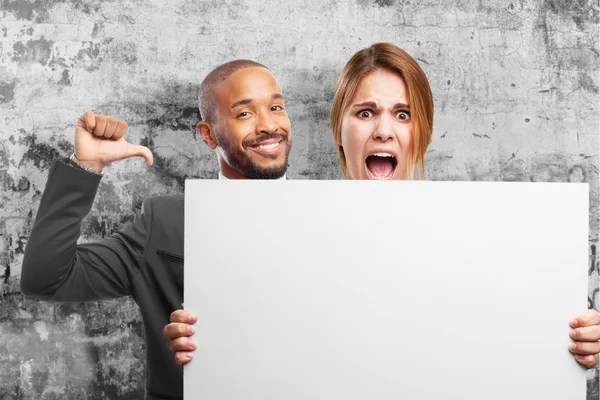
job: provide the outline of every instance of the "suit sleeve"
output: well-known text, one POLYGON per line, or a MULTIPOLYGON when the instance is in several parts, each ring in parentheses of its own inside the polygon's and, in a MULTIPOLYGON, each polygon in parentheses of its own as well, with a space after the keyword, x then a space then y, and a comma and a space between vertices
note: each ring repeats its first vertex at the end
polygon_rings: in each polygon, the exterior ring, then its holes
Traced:
POLYGON ((21 276, 21 289, 24 294, 38 299, 60 301, 91 301, 119 297, 132 294, 132 282, 142 263, 150 229, 149 202, 144 203, 146 215, 142 214, 120 231, 104 240, 77 245, 77 241, 81 233, 81 221, 89 213, 102 177, 70 166, 61 161, 55 160, 52 165, 36 219, 31 231, 25 250, 21 276))

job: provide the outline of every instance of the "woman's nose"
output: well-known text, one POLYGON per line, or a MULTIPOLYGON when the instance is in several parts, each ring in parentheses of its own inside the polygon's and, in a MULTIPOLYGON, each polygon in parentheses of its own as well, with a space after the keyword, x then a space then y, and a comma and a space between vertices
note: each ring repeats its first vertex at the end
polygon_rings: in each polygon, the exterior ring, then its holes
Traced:
POLYGON ((393 126, 393 122, 389 116, 385 115, 380 115, 377 121, 373 134, 373 139, 384 141, 390 140, 394 137, 393 126))

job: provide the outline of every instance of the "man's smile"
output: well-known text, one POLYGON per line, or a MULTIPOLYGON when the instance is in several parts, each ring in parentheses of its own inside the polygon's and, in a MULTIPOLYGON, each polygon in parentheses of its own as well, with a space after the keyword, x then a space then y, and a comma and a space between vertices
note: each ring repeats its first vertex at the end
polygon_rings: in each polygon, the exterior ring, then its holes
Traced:
POLYGON ((280 138, 276 138, 272 139, 269 139, 255 143, 249 147, 255 152, 265 155, 272 155, 276 154, 280 152, 283 146, 282 144, 283 140, 280 138))

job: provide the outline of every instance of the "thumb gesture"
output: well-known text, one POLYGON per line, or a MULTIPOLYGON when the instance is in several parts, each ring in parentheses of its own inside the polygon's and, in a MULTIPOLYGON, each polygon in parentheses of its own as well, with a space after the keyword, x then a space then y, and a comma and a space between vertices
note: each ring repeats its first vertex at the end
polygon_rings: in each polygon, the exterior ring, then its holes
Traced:
POLYGON ((75 140, 75 155, 81 163, 99 172, 107 165, 115 161, 132 157, 143 157, 150 166, 153 162, 153 155, 147 147, 130 143, 125 140, 124 136, 127 130, 128 126, 126 122, 115 118, 111 116, 106 116, 90 112, 86 112, 79 119, 76 125, 75 140))

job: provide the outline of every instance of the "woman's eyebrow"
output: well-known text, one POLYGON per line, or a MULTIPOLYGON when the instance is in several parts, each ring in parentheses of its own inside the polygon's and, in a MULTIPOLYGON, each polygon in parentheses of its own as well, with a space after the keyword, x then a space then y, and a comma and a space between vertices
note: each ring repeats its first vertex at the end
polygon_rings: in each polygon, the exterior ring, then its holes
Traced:
POLYGON ((377 104, 375 102, 371 101, 365 101, 367 102, 359 103, 352 105, 352 107, 366 107, 377 108, 377 104))
POLYGON ((410 109, 410 106, 407 104, 399 102, 394 104, 393 109, 410 109))

